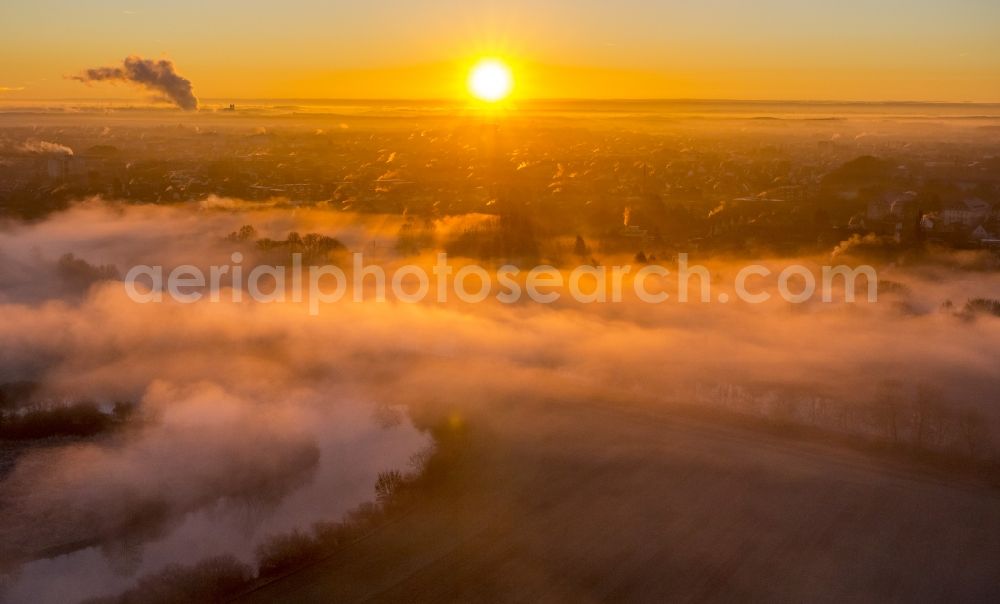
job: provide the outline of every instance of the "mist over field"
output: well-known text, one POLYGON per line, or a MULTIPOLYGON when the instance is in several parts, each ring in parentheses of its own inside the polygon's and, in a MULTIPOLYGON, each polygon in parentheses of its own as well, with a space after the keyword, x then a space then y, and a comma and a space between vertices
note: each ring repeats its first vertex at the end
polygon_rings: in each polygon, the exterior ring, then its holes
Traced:
MULTIPOLYGON (((612 597, 616 589, 668 594, 649 571, 667 555, 640 537, 649 528, 617 514, 632 509, 666 532, 654 502, 670 499, 678 535, 696 535, 673 562, 704 555, 699 571, 713 577, 746 539, 781 557, 796 553, 767 541, 768 525, 821 560, 790 506, 845 523, 829 532, 860 540, 861 560, 882 559, 863 523, 887 523, 878 489, 899 488, 906 505, 918 507, 924 492, 888 476, 933 470, 976 485, 968 502, 939 491, 925 495, 931 514, 953 513, 952 501, 988 527, 996 520, 987 506, 1000 453, 999 264, 986 236, 973 241, 973 227, 994 228, 989 209, 975 225, 946 221, 965 199, 996 199, 994 120, 951 115, 805 119, 821 109, 782 108, 796 118, 673 114, 627 105, 547 109, 504 125, 395 107, 387 116, 253 110, 253 115, 208 113, 171 126, 154 112, 72 116, 1 117, 5 175, 36 174, 6 194, 0 233, 0 381, 4 436, 0 483, 0 596, 12 602, 55 602, 117 596, 139 602, 203 576, 233 581, 227 596, 272 597, 304 572, 315 600, 362 582, 354 600, 379 581, 337 582, 340 555, 362 561, 400 551, 439 562, 469 546, 467 577, 505 573, 555 599, 612 597), (482 302, 377 300, 373 282, 313 312, 308 300, 256 301, 245 290, 236 302, 230 274, 216 300, 136 302, 122 280, 137 265, 175 267, 292 267, 293 253, 308 265, 334 265, 352 279, 354 252, 390 275, 406 266, 432 274, 441 252, 457 267, 552 266, 566 280, 576 267, 630 266, 621 301, 585 303, 565 294, 552 303, 502 302, 495 282, 482 302), (844 281, 835 281, 831 299, 792 303, 777 295, 781 270, 795 264, 819 276, 824 265, 871 266, 878 276, 873 302, 862 279, 855 302, 845 301, 844 281), (598 575, 615 552, 633 552, 626 569, 595 592, 554 580, 589 527, 606 519, 622 530, 569 569, 598 575), (681 302, 675 272, 680 254, 710 275, 711 297, 681 302), (655 264, 672 272, 648 281, 671 297, 653 305, 634 294, 634 272, 655 264), (741 301, 733 284, 747 264, 769 268, 752 286, 772 296, 762 304, 741 301), (505 567, 503 549, 549 553, 542 568, 505 567), (712 548, 702 512, 713 509, 733 523, 712 548), (526 529, 496 529, 521 512, 526 529), (830 491, 828 508, 804 493, 830 491), (570 525, 555 539, 558 509, 570 525), (740 493, 746 506, 727 504, 729 492, 740 493), (963 184, 941 184, 950 169, 963 184), (489 534, 500 546, 476 547, 489 534)), ((963 530, 940 538, 981 555, 963 594, 989 593, 985 569, 998 544, 963 530)), ((387 585, 429 580, 386 563, 387 585)), ((712 578, 682 588, 690 595, 727 582, 712 578)), ((441 599, 474 597, 460 582, 441 599)), ((848 545, 830 555, 848 565, 848 545)))

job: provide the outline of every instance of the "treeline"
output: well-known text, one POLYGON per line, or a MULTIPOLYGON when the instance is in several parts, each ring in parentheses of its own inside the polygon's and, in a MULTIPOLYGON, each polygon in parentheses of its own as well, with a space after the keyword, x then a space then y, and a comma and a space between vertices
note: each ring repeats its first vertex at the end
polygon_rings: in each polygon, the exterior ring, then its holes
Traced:
POLYGON ((812 427, 863 438, 868 441, 919 454, 989 465, 1000 464, 1000 455, 994 443, 994 435, 987 417, 977 410, 959 406, 949 401, 939 389, 929 385, 920 385, 911 394, 901 383, 889 380, 879 384, 874 395, 867 400, 847 401, 792 388, 747 388, 730 384, 701 385, 695 389, 699 400, 732 412, 756 416, 778 425, 812 427))
POLYGON ((984 298, 976 298, 968 300, 963 310, 963 314, 971 317, 982 314, 1000 317, 1000 300, 984 298))
POLYGON ((270 537, 257 548, 254 564, 247 564, 230 555, 208 558, 192 565, 173 564, 161 571, 141 578, 134 588, 116 596, 87 600, 85 604, 175 604, 179 602, 215 603, 228 601, 274 579, 329 557, 390 521, 406 513, 421 497, 448 487, 465 450, 468 437, 464 427, 449 424, 430 427, 435 444, 434 449, 416 460, 419 472, 405 474, 397 470, 381 471, 374 486, 374 501, 364 503, 352 510, 340 522, 320 522, 307 531, 298 530, 270 537))
POLYGON ((414 479, 404 480, 397 471, 380 473, 379 483, 388 475, 400 475, 400 480, 393 490, 377 503, 366 502, 347 514, 341 522, 319 522, 307 531, 296 531, 272 536, 258 546, 254 565, 242 562, 232 555, 212 557, 191 565, 171 564, 161 571, 140 578, 135 587, 119 595, 88 600, 85 604, 175 604, 181 602, 211 603, 228 601, 253 587, 323 559, 375 529, 402 511, 414 479))
POLYGON ((104 406, 88 400, 64 402, 37 399, 39 385, 31 380, 0 383, 0 440, 30 440, 54 437, 90 437, 127 423, 136 408, 135 402, 122 401, 104 406))
POLYGON ((5 405, 0 405, 0 439, 11 440, 31 440, 55 437, 90 437, 113 429, 126 423, 135 411, 135 404, 130 402, 116 402, 111 407, 106 409, 91 401, 81 401, 68 404, 35 404, 25 407, 11 408, 5 405))

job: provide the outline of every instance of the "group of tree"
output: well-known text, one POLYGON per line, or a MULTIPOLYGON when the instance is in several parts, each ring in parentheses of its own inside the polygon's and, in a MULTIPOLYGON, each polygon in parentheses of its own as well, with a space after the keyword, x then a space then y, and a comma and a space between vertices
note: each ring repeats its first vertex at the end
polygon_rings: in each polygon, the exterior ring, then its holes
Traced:
POLYGON ((487 260, 532 261, 539 257, 539 244, 537 239, 535 226, 531 218, 525 213, 517 211, 505 211, 486 223, 465 230, 445 243, 445 251, 450 255, 487 260))
POLYGON ((285 262, 291 261, 292 254, 301 254, 305 264, 327 261, 332 253, 346 249, 342 242, 333 237, 317 233, 308 233, 304 235, 294 231, 288 233, 284 240, 258 237, 258 231, 251 225, 244 225, 239 229, 229 234, 225 239, 230 242, 239 243, 251 243, 261 252, 271 255, 276 255, 285 262))
POLYGON ((433 221, 428 218, 424 219, 423 224, 418 224, 412 216, 408 216, 399 231, 396 246, 397 252, 404 255, 415 255, 426 249, 430 248, 435 242, 433 221))
POLYGON ((121 275, 116 266, 111 264, 101 265, 90 264, 85 260, 76 256, 72 253, 66 253, 57 260, 55 267, 56 274, 66 289, 75 293, 81 293, 86 291, 95 283, 102 281, 115 281, 121 279, 121 275))

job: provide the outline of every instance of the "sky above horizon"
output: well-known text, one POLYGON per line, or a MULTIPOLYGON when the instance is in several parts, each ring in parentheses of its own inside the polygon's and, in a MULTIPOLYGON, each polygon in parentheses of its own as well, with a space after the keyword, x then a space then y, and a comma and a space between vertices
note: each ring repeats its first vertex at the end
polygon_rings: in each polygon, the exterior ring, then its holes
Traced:
POLYGON ((479 56, 500 56, 513 66, 516 96, 527 98, 684 98, 955 101, 1000 102, 1000 3, 993 0, 885 0, 877 3, 854 0, 826 3, 786 0, 708 0, 696 4, 672 1, 622 0, 612 3, 581 0, 435 1, 370 0, 365 3, 308 0, 195 2, 97 1, 90 3, 10 0, 0 5, 0 100, 76 98, 147 97, 149 93, 103 82, 88 85, 66 78, 88 68, 118 65, 126 55, 172 59, 179 73, 192 81, 196 96, 210 98, 462 98, 468 68, 479 56))

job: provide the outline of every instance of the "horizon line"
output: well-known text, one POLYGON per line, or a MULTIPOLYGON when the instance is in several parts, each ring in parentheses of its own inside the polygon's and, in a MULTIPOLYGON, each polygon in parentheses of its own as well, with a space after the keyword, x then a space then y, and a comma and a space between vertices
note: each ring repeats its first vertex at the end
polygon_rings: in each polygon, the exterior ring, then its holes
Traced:
MULTIPOLYGON (((842 99, 748 98, 647 97, 526 97, 513 100, 509 103, 562 102, 681 103, 735 103, 752 104, 775 103, 787 104, 850 105, 949 105, 972 106, 1000 105, 1000 100, 990 101, 888 99, 876 100, 842 99)), ((226 97, 200 97, 199 102, 230 103, 252 101, 289 101, 354 103, 375 102, 442 103, 468 103, 472 99, 432 97, 264 97, 260 96, 226 97)), ((122 102, 152 105, 167 105, 146 100, 126 97, 107 97, 91 98, 85 97, 5 98, 0 94, 0 102, 6 103, 11 102, 122 102)))

